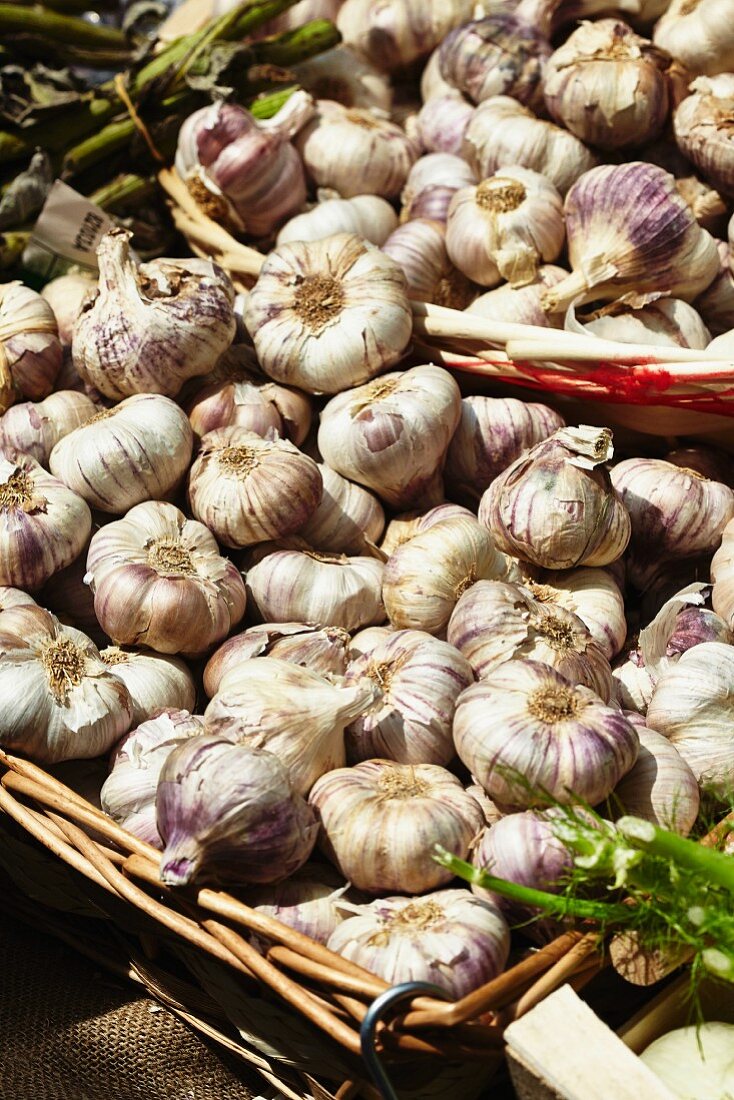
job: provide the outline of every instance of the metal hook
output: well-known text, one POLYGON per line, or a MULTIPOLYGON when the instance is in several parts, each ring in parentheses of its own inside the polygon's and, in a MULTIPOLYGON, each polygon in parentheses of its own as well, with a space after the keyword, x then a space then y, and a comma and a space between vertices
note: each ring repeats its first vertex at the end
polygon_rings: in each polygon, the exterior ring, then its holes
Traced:
POLYGON ((431 983, 420 981, 402 983, 392 987, 377 997, 370 1006, 365 1016, 360 1029, 361 1052, 368 1069, 384 1100, 399 1100, 375 1049, 375 1039, 377 1027, 385 1013, 396 1004, 404 1000, 410 999, 419 993, 436 997, 445 1000, 451 999, 447 991, 431 983))

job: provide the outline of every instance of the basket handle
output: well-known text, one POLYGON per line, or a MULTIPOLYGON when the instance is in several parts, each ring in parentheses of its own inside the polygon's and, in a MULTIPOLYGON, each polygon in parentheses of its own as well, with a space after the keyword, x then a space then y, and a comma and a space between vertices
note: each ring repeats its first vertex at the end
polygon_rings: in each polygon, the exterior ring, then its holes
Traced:
POLYGON ((421 981, 412 981, 393 986, 376 997, 369 1007, 360 1028, 360 1039, 362 1056, 367 1067, 384 1100, 399 1100, 375 1048, 376 1030, 386 1012, 401 1001, 412 999, 416 994, 423 993, 442 1000, 451 1000, 450 995, 442 988, 434 984, 421 981))

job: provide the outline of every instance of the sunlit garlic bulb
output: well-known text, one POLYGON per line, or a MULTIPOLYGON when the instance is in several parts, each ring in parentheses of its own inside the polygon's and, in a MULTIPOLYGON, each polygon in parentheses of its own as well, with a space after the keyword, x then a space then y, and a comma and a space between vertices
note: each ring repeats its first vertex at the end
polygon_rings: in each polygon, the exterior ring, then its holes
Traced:
POLYGON ((225 675, 243 662, 261 656, 269 656, 303 666, 323 676, 343 676, 347 669, 347 651, 350 641, 349 633, 340 627, 322 627, 306 623, 268 623, 251 627, 227 640, 213 654, 205 667, 203 681, 206 694, 211 698, 216 694, 225 675))
POLYGON ((715 337, 734 329, 734 273, 730 260, 730 247, 726 241, 717 241, 720 266, 719 272, 707 289, 694 301, 696 307, 711 334, 715 337))
POLYGON ((398 218, 390 203, 376 195, 360 194, 350 198, 329 198, 319 202, 308 210, 297 214, 288 221, 278 233, 277 246, 295 241, 316 241, 340 233, 355 234, 380 247, 398 224, 398 218))
POLYGON ((564 328, 564 312, 550 313, 543 308, 542 299, 546 290, 553 287, 568 275, 568 271, 553 264, 542 264, 531 281, 521 286, 515 286, 505 283, 480 295, 466 307, 466 312, 478 316, 500 321, 551 328, 564 328))
POLYGON ((323 485, 323 493, 319 505, 299 531, 299 535, 320 551, 361 554, 368 551, 380 540, 385 524, 384 511, 377 497, 372 493, 339 474, 326 464, 319 464, 323 485))
POLYGON ((585 330, 603 339, 639 344, 666 345, 702 350, 707 347, 712 338, 696 309, 680 299, 665 297, 637 309, 614 303, 598 317, 582 324, 585 330))
POLYGON ((463 518, 476 521, 476 513, 461 505, 446 502, 422 512, 412 511, 395 515, 387 525, 380 549, 388 557, 400 547, 422 532, 448 519, 463 518))
POLYGON ((475 184, 477 179, 472 169, 460 156, 442 152, 434 152, 421 156, 412 167, 401 195, 402 211, 400 220, 405 221, 415 218, 424 218, 445 223, 452 196, 460 189, 475 184))
POLYGON ((414 217, 398 226, 383 245, 383 251, 398 263, 406 276, 411 297, 458 309, 473 299, 477 288, 452 264, 447 252, 445 226, 440 221, 414 217))
POLYGON ((192 711, 195 705, 197 692, 193 674, 184 661, 170 655, 164 655, 147 650, 123 649, 117 646, 108 646, 100 651, 100 657, 111 673, 120 680, 127 688, 131 703, 131 723, 133 727, 147 720, 164 708, 192 711))
POLYGON ((0 361, 4 365, 0 379, 0 412, 4 412, 18 397, 38 402, 50 394, 62 365, 63 351, 58 335, 56 319, 50 305, 35 291, 18 280, 0 284, 0 361))
POLYGON ((602 649, 606 657, 610 660, 623 649, 627 633, 623 594, 609 571, 601 568, 582 568, 543 573, 537 581, 528 579, 523 584, 532 594, 535 600, 546 605, 552 611, 554 606, 562 607, 578 616, 602 649))
POLYGON ((384 0, 377 4, 370 0, 345 0, 337 17, 337 25, 346 43, 369 58, 378 68, 390 71, 400 70, 412 62, 425 56, 439 44, 450 30, 471 18, 474 5, 473 0, 384 0))
POLYGON ((692 73, 710 75, 734 71, 734 25, 728 0, 671 0, 655 27, 653 37, 654 45, 666 50, 692 73))
POLYGON ((51 450, 61 438, 86 422, 98 413, 98 407, 85 394, 69 390, 60 390, 51 394, 43 401, 37 403, 27 402, 15 405, 7 410, 0 420, 0 448, 14 448, 30 455, 46 467, 51 450))
POLYGON ((271 377, 313 393, 337 393, 365 381, 400 360, 412 335, 412 316, 407 298, 405 277, 397 264, 375 247, 355 235, 338 234, 320 241, 288 243, 270 253, 246 302, 245 319, 263 370, 271 377))
POLYGON ((723 193, 730 196, 734 194, 734 149, 732 141, 734 137, 734 73, 722 73, 711 77, 700 77, 691 84, 692 94, 682 101, 675 112, 673 120, 676 142, 681 150, 692 162, 705 178, 723 193))

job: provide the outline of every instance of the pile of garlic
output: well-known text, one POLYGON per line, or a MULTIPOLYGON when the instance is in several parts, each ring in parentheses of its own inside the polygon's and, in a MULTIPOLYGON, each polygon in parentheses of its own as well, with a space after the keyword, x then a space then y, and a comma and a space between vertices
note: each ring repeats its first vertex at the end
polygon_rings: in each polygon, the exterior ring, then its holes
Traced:
MULTIPOLYGON (((513 5, 446 0, 350 0, 334 5, 345 42, 329 58, 299 67, 303 88, 272 121, 259 123, 233 103, 198 111, 181 129, 176 167, 196 196, 266 251, 261 273, 241 299, 223 269, 201 258, 136 263, 121 229, 101 241, 98 286, 83 278, 49 285, 42 299, 18 283, 0 289, 0 319, 11 306, 19 326, 0 325, 0 366, 7 366, 0 431, 0 663, 0 745, 44 764, 103 756, 110 762, 101 805, 118 822, 161 850, 162 882, 216 881, 390 981, 425 978, 459 997, 501 972, 510 951, 510 927, 529 915, 468 890, 432 858, 435 845, 522 884, 560 890, 570 857, 552 829, 557 805, 580 797, 612 821, 624 810, 687 835, 697 820, 701 789, 724 801, 734 786, 729 700, 734 690, 734 465, 729 455, 698 444, 650 456, 616 448, 609 428, 567 423, 549 394, 532 401, 467 392, 422 344, 410 297, 467 308, 469 315, 556 329, 565 326, 620 341, 700 348, 734 328, 734 277, 725 230, 729 153, 705 133, 706 111, 730 95, 724 69, 734 65, 730 28, 714 1, 646 5, 632 28, 613 16, 573 28, 571 4, 535 0, 513 5), (397 85, 396 73, 424 59, 420 90, 397 85)), ((519 935, 549 935, 547 922, 525 926, 519 935)))

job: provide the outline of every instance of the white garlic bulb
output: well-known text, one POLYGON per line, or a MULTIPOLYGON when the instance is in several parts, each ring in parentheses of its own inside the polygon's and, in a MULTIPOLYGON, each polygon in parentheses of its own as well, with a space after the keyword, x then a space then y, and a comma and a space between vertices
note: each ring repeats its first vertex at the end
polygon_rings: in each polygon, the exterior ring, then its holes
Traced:
POLYGON ((469 278, 483 286, 494 287, 503 279, 516 286, 530 282, 535 276, 541 262, 549 262, 557 258, 563 246, 565 236, 561 198, 553 184, 537 173, 523 167, 508 167, 473 187, 460 190, 452 198, 448 213, 446 232, 447 251, 452 262, 469 278))
POLYGON ((379 5, 369 0, 344 0, 337 17, 337 26, 346 42, 367 57, 378 67, 390 71, 400 70, 410 63, 426 55, 438 45, 449 31, 472 17, 474 0, 383 0, 379 5))
POLYGON ((219 541, 230 547, 243 547, 292 534, 313 514, 322 497, 322 480, 317 464, 285 439, 265 439, 243 428, 233 426, 214 430, 205 435, 189 476, 188 495, 193 515, 210 529, 219 541))
POLYGON ((446 232, 443 222, 426 218, 411 217, 393 232, 383 246, 383 251, 398 263, 406 276, 409 292, 412 297, 455 308, 463 308, 474 296, 476 288, 450 261, 446 247, 446 232))
POLYGON ((100 410, 86 394, 69 390, 60 390, 51 394, 44 400, 37 403, 27 402, 15 405, 6 411, 0 420, 0 445, 3 449, 12 448, 30 455, 42 465, 46 467, 52 449, 59 440, 94 417, 100 410))
POLYGON ((448 444, 459 421, 461 400, 458 385, 448 371, 436 366, 417 366, 400 373, 392 373, 333 398, 322 411, 318 439, 319 448, 326 462, 344 476, 375 491, 385 503, 396 509, 405 509, 421 502, 434 503, 448 444))
POLYGON ((215 695, 225 674, 247 660, 261 656, 271 656, 305 667, 322 676, 343 676, 347 670, 350 635, 341 627, 322 627, 306 623, 273 623, 251 627, 227 640, 211 656, 205 668, 203 678, 205 693, 211 698, 215 695))
POLYGON ((80 496, 43 469, 31 456, 11 451, 0 453, 0 584, 33 590, 38 588, 55 573, 72 563, 82 551, 90 535, 92 519, 88 505, 80 496))
POLYGON ((576 615, 585 625, 609 661, 622 650, 627 634, 623 594, 612 575, 604 568, 583 568, 544 573, 537 582, 529 579, 522 583, 532 594, 534 599, 550 608, 560 606, 576 615))
POLYGON ((246 597, 243 579, 231 562, 221 556, 213 534, 202 524, 189 519, 175 506, 162 502, 146 502, 131 509, 125 517, 100 529, 91 540, 87 561, 87 581, 93 592, 97 617, 104 630, 116 643, 147 646, 157 652, 199 654, 225 637, 244 614, 246 597))
POLYGON ((323 492, 319 505, 299 531, 299 535, 319 551, 335 553, 356 554, 365 553, 380 540, 385 526, 384 510, 374 494, 344 477, 323 463, 318 466, 322 478, 323 492))
POLYGON ((692 94, 685 98, 676 109, 673 120, 676 141, 680 149, 711 184, 724 194, 730 195, 734 194, 734 157, 731 146, 732 122, 732 112, 734 108, 734 73, 726 72, 715 76, 698 78, 691 84, 692 94))
POLYGON ((420 90, 422 99, 425 104, 432 98, 450 95, 461 95, 456 88, 442 77, 440 67, 440 46, 437 46, 430 55, 422 71, 420 79, 420 90))
POLYGON ((321 846, 327 856, 354 886, 371 894, 400 890, 402 894, 419 894, 451 881, 452 873, 433 861, 434 844, 439 844, 453 854, 465 858, 472 840, 482 826, 482 813, 476 801, 464 791, 459 780, 444 768, 436 765, 402 765, 383 760, 372 760, 325 774, 313 785, 308 801, 316 811, 321 823, 321 846))
POLYGON ((473 106, 457 91, 452 89, 450 94, 431 97, 423 105, 418 116, 418 126, 421 142, 424 148, 433 153, 460 154, 466 130, 473 113, 473 106))
POLYGON ((246 580, 251 610, 259 619, 273 623, 293 621, 311 622, 352 631, 368 625, 384 622, 385 614, 381 592, 384 567, 382 562, 373 557, 321 553, 310 549, 273 549, 247 571, 246 580))
POLYGON ((336 684, 304 667, 272 657, 254 657, 230 668, 221 679, 216 693, 206 708, 204 717, 207 732, 258 749, 263 749, 274 754, 286 768, 295 789, 306 795, 320 775, 345 765, 344 728, 370 705, 375 691, 369 679, 347 684, 336 684))
POLYGON ((113 676, 121 680, 127 689, 131 704, 131 725, 135 727, 146 721, 163 708, 192 711, 196 701, 196 687, 192 673, 183 660, 153 652, 128 649, 124 650, 116 646, 108 646, 100 651, 100 657, 113 676))
POLYGON ((189 466, 193 447, 193 433, 188 419, 178 405, 169 398, 152 393, 132 395, 111 409, 99 412, 79 428, 65 435, 54 446, 49 459, 50 470, 93 507, 105 513, 121 514, 142 501, 164 499, 179 486, 189 466))
POLYGON ((344 199, 362 194, 373 194, 388 199, 397 197, 404 185, 411 166, 418 156, 419 148, 399 126, 380 117, 369 110, 350 108, 331 100, 320 100, 314 117, 304 126, 294 140, 310 178, 316 186, 332 188, 344 199))
POLYGON ((348 726, 346 732, 347 759, 353 763, 374 758, 390 759, 405 764, 449 764, 455 753, 452 736, 452 726, 456 700, 460 692, 474 680, 470 664, 453 646, 422 631, 405 630, 391 633, 366 654, 350 662, 346 682, 359 682, 364 678, 373 682, 377 690, 377 697, 371 706, 348 726))
POLYGON ((346 906, 342 907, 342 899, 349 887, 331 865, 309 862, 284 881, 274 885, 248 889, 248 904, 258 912, 271 916, 315 941, 326 945, 331 935, 340 924, 351 915, 346 906))
POLYGON ((0 284, 0 362, 3 367, 0 377, 0 412, 4 412, 14 401, 18 395, 27 400, 40 401, 50 394, 62 365, 63 351, 57 332, 57 323, 50 305, 36 292, 19 281, 0 284))
MULTIPOLYGON (((389 113, 392 107, 393 93, 389 78, 345 40, 337 46, 296 64, 293 69, 299 84, 316 100, 333 100, 341 103, 345 106, 389 113)), ((336 0, 336 7, 340 7, 340 0, 336 0)))
POLYGON ((581 328, 600 338, 627 343, 677 346, 702 350, 710 343, 711 337, 699 314, 693 307, 686 302, 675 298, 662 298, 637 309, 613 303, 592 320, 584 322, 581 328))
POLYGON ((59 339, 64 346, 72 345, 73 329, 84 299, 89 292, 94 290, 96 283, 91 273, 79 269, 50 280, 41 290, 41 297, 50 305, 57 322, 59 339))
POLYGON ((638 715, 626 714, 627 719, 636 729, 640 743, 639 755, 634 765, 616 786, 609 799, 614 818, 627 814, 650 821, 659 826, 685 836, 689 834, 698 816, 700 800, 698 783, 692 770, 668 738, 648 727, 638 715))
POLYGON ((130 726, 131 706, 127 690, 122 682, 110 674, 92 641, 79 631, 62 625, 50 612, 35 606, 18 606, 2 611, 0 633, 0 742, 7 750, 20 751, 43 764, 65 760, 93 758, 106 752, 130 726))
POLYGON ((429 509, 423 513, 414 511, 398 514, 389 523, 380 546, 381 551, 388 557, 398 548, 422 532, 448 519, 465 518, 476 520, 475 512, 461 505, 446 502, 429 509))
POLYGON ((330 198, 320 202, 305 212, 297 214, 284 225, 278 234, 276 243, 277 247, 295 241, 316 241, 340 233, 347 233, 359 236, 377 246, 381 246, 398 224, 398 218, 393 208, 386 200, 372 194, 359 194, 349 198, 330 198))
POLYGON ((186 378, 207 373, 232 341, 236 329, 233 313, 234 287, 222 269, 208 261, 193 259, 158 259, 137 267, 130 255, 130 232, 114 228, 102 238, 97 254, 100 273, 97 293, 86 299, 76 323, 72 347, 74 365, 82 377, 107 397, 117 400, 141 392, 176 396, 186 378))
POLYGON ((372 377, 401 358, 412 335, 412 315, 407 297, 405 278, 397 264, 368 242, 349 234, 338 234, 320 241, 285 243, 269 254, 245 306, 245 319, 263 370, 271 377, 313 393, 337 393, 372 377))
POLYGON ((554 286, 568 275, 567 270, 551 264, 541 264, 531 281, 521 286, 513 286, 508 283, 499 286, 482 294, 466 307, 466 313, 499 321, 552 328, 563 328, 564 316, 562 312, 550 313, 543 308, 542 299, 545 290, 554 286))
POLYGON ((728 0, 672 0, 655 26, 653 40, 655 46, 666 50, 692 73, 710 75, 734 71, 734 32, 728 0))

